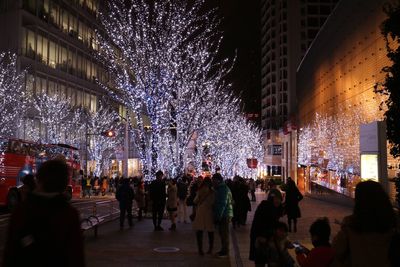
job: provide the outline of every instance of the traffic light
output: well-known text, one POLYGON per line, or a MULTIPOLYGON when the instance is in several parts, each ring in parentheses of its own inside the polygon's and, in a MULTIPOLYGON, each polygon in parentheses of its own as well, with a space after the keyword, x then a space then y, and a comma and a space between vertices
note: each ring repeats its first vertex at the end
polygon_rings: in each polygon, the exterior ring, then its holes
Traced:
POLYGON ((116 133, 115 135, 115 131, 111 130, 108 130, 103 132, 102 131, 101 135, 107 137, 115 137, 116 133))

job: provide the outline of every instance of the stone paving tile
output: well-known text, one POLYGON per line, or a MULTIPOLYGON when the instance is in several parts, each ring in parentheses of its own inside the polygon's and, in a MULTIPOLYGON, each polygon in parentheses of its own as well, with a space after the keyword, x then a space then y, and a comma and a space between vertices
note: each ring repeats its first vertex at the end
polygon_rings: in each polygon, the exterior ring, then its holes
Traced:
MULTIPOLYGON (((302 216, 298 221, 298 233, 289 233, 289 239, 292 241, 298 241, 307 247, 312 249, 312 246, 308 230, 311 223, 320 217, 324 217, 325 216, 329 218, 332 230, 331 239, 335 236, 339 229, 339 225, 334 223, 335 220, 341 220, 352 212, 351 208, 306 197, 300 202, 300 205, 302 216)), ((257 192, 257 202, 252 202, 252 210, 248 215, 247 225, 234 230, 238 244, 240 255, 242 265, 238 264, 237 267, 244 266, 254 266, 254 263, 248 260, 249 250, 249 244, 250 240, 249 235, 254 213, 259 202, 266 197, 264 192, 257 192)), ((285 222, 287 222, 286 216, 280 219, 285 222)), ((292 256, 295 257, 294 251, 291 251, 292 256)))

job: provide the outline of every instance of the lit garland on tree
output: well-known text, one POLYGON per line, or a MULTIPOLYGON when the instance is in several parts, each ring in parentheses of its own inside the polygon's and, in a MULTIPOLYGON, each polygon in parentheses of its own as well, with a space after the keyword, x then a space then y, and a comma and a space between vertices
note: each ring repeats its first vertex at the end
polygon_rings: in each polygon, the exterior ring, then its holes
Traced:
MULTIPOLYGON (((185 76, 183 70, 196 66, 191 72, 204 77, 207 73, 202 69, 208 67, 195 57, 202 57, 204 62, 209 59, 207 49, 213 49, 208 43, 210 38, 215 33, 213 23, 206 25, 209 13, 199 16, 202 0, 190 5, 182 1, 162 1, 151 4, 141 0, 126 1, 122 0, 108 2, 109 12, 101 17, 105 29, 110 41, 99 36, 100 43, 105 61, 109 63, 109 71, 114 78, 111 86, 116 89, 112 94, 117 101, 126 105, 133 113, 137 128, 134 132, 138 141, 138 147, 145 169, 145 173, 149 171, 153 173, 157 170, 157 159, 159 150, 157 146, 159 136, 174 125, 178 133, 178 140, 181 131, 176 119, 171 113, 188 111, 177 104, 187 91, 194 88, 201 81, 190 82, 188 78, 195 78, 193 74, 189 77, 185 76), (142 116, 143 112, 149 117, 151 130, 146 133, 142 116), (148 134, 149 142, 145 141, 148 134)), ((178 154, 179 160, 175 159, 174 163, 182 165, 182 147, 176 146, 179 150, 178 154)), ((177 166, 180 170, 183 166, 177 166)), ((212 64, 211 60, 208 64, 212 64)))
POLYGON ((122 138, 117 133, 115 137, 108 137, 103 134, 106 131, 114 131, 115 133, 122 132, 122 123, 117 113, 113 110, 109 108, 104 104, 100 103, 100 107, 96 112, 88 111, 84 115, 84 119, 88 141, 88 150, 89 158, 94 161, 95 166, 93 171, 93 175, 100 176, 104 170, 109 164, 109 162, 117 147, 122 145, 122 138))
POLYGON ((17 73, 16 55, 8 53, 0 53, 0 125, 0 136, 5 137, 11 137, 16 135, 18 129, 20 128, 24 112, 26 108, 26 99, 24 89, 24 78, 25 72, 17 73))
POLYGON ((327 168, 341 173, 348 172, 360 174, 360 163, 359 138, 360 134, 359 129, 359 125, 382 119, 383 111, 378 108, 383 98, 369 99, 364 99, 360 97, 360 103, 365 103, 366 100, 374 102, 375 109, 366 108, 360 105, 353 106, 350 101, 345 102, 339 109, 336 117, 317 114, 314 120, 299 131, 298 156, 298 160, 299 164, 307 165, 316 164, 317 161, 323 159, 329 160, 327 168))
MULTIPOLYGON (((70 104, 70 99, 61 99, 61 96, 57 95, 51 96, 47 94, 41 94, 33 97, 33 103, 34 107, 38 114, 38 118, 45 130, 45 140, 34 140, 36 141, 40 141, 44 143, 58 144, 59 143, 68 143, 66 138, 67 132, 70 128, 70 124, 74 124, 71 119, 75 118, 72 111, 70 104)), ((35 138, 32 135, 31 138, 35 138)))
POLYGON ((231 178, 235 175, 245 176, 249 177, 253 172, 247 167, 247 158, 255 158, 259 161, 262 161, 263 152, 261 142, 261 131, 245 119, 240 113, 236 105, 226 105, 227 113, 222 109, 222 115, 218 116, 212 121, 213 126, 204 128, 203 130, 199 131, 197 140, 198 144, 197 169, 201 171, 201 164, 204 156, 211 157, 212 167, 219 166, 223 175, 227 178, 231 178))
POLYGON ((184 1, 159 1, 151 4, 143 0, 118 0, 108 2, 109 13, 100 16, 108 39, 98 36, 103 62, 107 63, 112 78, 110 83, 103 85, 116 101, 127 106, 133 116, 130 120, 135 122, 137 128, 132 130, 143 165, 146 179, 150 179, 158 168, 162 168, 172 175, 181 174, 186 166, 188 145, 197 132, 207 132, 206 128, 214 128, 219 123, 218 129, 223 129, 224 118, 231 118, 238 115, 238 101, 232 98, 230 94, 226 93, 230 86, 224 82, 225 76, 230 72, 233 61, 216 59, 222 34, 218 31, 218 21, 213 11, 202 14, 203 1, 196 1, 191 4, 184 1), (149 118, 150 130, 145 129, 143 113, 149 118))

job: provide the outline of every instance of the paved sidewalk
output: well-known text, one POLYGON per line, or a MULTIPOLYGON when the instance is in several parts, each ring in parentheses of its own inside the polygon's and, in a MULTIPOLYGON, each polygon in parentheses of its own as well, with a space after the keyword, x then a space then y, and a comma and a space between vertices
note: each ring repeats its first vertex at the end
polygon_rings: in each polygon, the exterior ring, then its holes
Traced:
MULTIPOLYGON (((91 232, 86 233, 87 238, 85 244, 87 266, 99 267, 104 266, 139 266, 151 267, 161 266, 165 267, 194 266, 230 266, 229 258, 220 259, 215 256, 198 256, 195 235, 190 224, 177 224, 177 232, 168 232, 169 220, 163 220, 162 225, 166 231, 160 232, 154 232, 151 219, 145 219, 140 222, 135 222, 135 226, 131 229, 119 230, 119 220, 111 222, 99 227, 99 235, 96 240, 91 232), (172 252, 164 253, 156 252, 152 249, 159 247, 171 247, 178 248, 179 252, 172 252)), ((215 242, 215 252, 220 248, 219 237, 216 233, 215 242)), ((203 241, 205 249, 207 249, 208 243, 206 233, 203 241)))
MULTIPOLYGON (((312 249, 312 246, 308 230, 312 222, 316 220, 317 218, 325 216, 329 218, 332 230, 331 239, 335 236, 339 229, 339 225, 334 223, 335 219, 341 221, 343 217, 352 213, 351 208, 306 197, 300 202, 300 205, 302 216, 298 221, 298 233, 289 233, 289 239, 292 241, 298 241, 307 247, 312 249)), ((233 237, 232 239, 236 239, 239 252, 236 258, 231 257, 232 266, 242 267, 240 266, 253 267, 254 263, 248 260, 249 252, 249 245, 250 239, 249 235, 254 213, 257 207, 258 203, 262 201, 265 197, 265 192, 256 192, 257 202, 252 202, 252 211, 248 213, 247 225, 234 230, 233 237)), ((286 216, 280 219, 287 223, 286 216)), ((295 256, 294 251, 291 251, 292 256, 295 256)))

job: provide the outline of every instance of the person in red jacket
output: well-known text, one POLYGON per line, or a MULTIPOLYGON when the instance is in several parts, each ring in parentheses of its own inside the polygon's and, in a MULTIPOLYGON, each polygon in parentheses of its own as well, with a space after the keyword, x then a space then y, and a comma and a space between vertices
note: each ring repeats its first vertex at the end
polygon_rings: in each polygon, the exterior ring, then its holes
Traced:
POLYGON ((332 263, 334 256, 334 251, 331 247, 329 240, 331 231, 328 218, 324 217, 316 220, 310 227, 309 231, 311 235, 312 243, 314 247, 311 251, 309 251, 303 247, 296 248, 297 260, 301 267, 328 267, 332 263))

